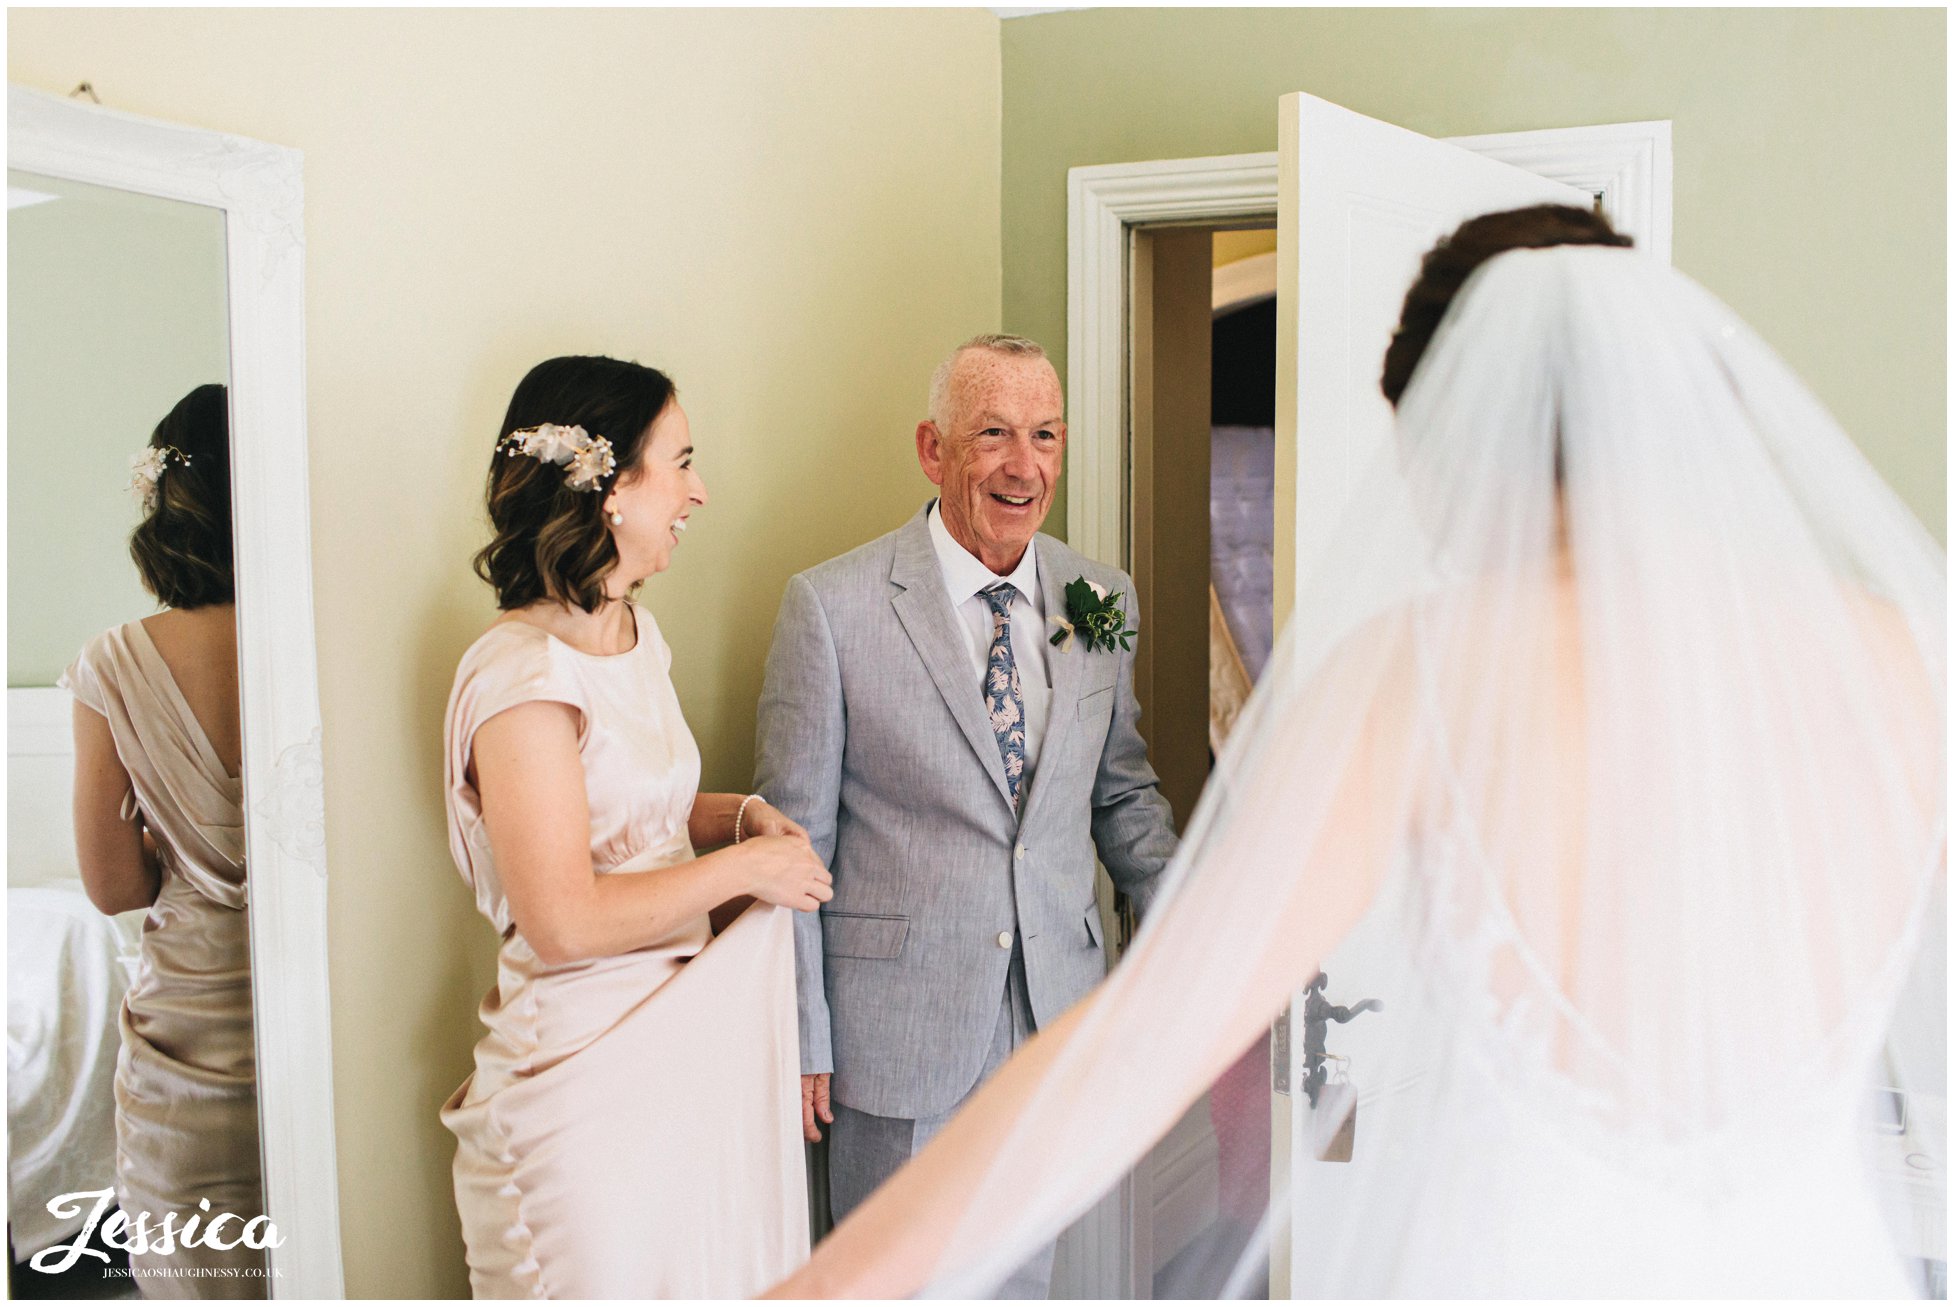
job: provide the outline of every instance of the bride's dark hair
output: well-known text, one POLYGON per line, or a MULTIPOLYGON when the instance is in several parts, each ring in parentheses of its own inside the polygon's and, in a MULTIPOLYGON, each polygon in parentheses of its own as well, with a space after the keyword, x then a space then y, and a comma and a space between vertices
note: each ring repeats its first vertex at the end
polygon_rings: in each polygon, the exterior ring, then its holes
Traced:
POLYGON ((1420 274, 1406 295, 1399 325, 1385 356, 1380 388, 1395 408, 1454 297, 1474 271, 1493 256, 1515 249, 1550 247, 1569 244, 1632 247, 1632 238, 1615 231, 1605 218, 1593 210, 1564 205, 1540 205, 1483 215, 1464 222, 1423 257, 1420 274))
POLYGON ((676 395, 674 383, 662 372, 636 363, 597 356, 567 356, 547 360, 533 367, 517 386, 504 419, 489 470, 486 507, 496 534, 473 559, 476 572, 496 589, 498 608, 512 610, 546 597, 594 613, 604 601, 604 581, 619 560, 601 505, 618 479, 638 468, 649 429, 676 395), (512 432, 545 424, 580 427, 609 441, 615 460, 614 472, 598 481, 596 490, 573 490, 566 483, 566 467, 523 455, 510 456, 499 442, 512 432))
POLYGON ((232 532, 227 393, 225 385, 210 383, 192 390, 159 422, 149 441, 150 448, 170 448, 188 458, 168 457, 155 484, 155 505, 130 535, 129 550, 144 586, 165 606, 179 610, 232 602, 234 595, 234 552, 232 532))

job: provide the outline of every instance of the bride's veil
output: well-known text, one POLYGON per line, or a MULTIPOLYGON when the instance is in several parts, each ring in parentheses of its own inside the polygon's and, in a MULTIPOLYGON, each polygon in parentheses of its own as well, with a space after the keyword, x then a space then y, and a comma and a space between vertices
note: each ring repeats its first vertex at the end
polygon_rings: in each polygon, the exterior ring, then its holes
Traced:
POLYGON ((1687 278, 1632 250, 1568 247, 1500 254, 1466 282, 1401 400, 1395 439, 1311 573, 1260 685, 1219 758, 1163 892, 1126 955, 962 1201, 927 1292, 984 1297, 1027 1254, 1081 1216, 1181 1118, 1134 1187, 1143 1293, 1162 1296, 1293 1295, 1915 1291, 1945 1219, 1945 556, 1800 382, 1731 311, 1687 278), (1328 981, 1277 1030, 1273 1094, 1240 1094, 1234 1064, 1321 966, 1328 981), (1243 1141, 1276 1154, 1271 1166, 1239 1165, 1243 1141))

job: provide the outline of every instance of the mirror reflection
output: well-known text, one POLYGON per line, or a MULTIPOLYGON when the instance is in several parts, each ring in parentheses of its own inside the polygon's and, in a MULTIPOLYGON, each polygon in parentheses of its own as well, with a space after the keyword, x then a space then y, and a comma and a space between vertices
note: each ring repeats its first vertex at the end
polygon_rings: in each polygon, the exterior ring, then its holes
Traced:
POLYGON ((9 955, 9 1224, 11 1296, 264 1297, 265 1251, 248 933, 231 511, 223 213, 206 207, 9 171, 9 955))

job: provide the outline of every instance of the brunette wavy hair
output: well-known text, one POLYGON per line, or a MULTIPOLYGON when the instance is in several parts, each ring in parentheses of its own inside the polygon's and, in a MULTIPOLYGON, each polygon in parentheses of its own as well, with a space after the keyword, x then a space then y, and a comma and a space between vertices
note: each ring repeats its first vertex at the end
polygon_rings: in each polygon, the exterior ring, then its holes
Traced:
POLYGON ((1398 327, 1385 356, 1381 381, 1383 393, 1395 409, 1453 299, 1472 273, 1493 256, 1515 249, 1568 245, 1633 246, 1632 238, 1616 232, 1603 216, 1592 210, 1566 205, 1540 205, 1473 217, 1443 239, 1423 259, 1420 275, 1406 295, 1398 327))
POLYGON ((234 547, 232 527, 227 388, 213 382, 196 388, 178 402, 156 427, 148 443, 152 448, 173 447, 189 460, 168 459, 157 482, 155 504, 130 535, 129 550, 142 582, 161 604, 174 609, 193 609, 234 600, 234 547))
POLYGON ((663 372, 636 363, 597 356, 566 356, 546 360, 530 370, 516 387, 499 433, 488 474, 486 504, 495 535, 474 557, 474 570, 495 589, 500 610, 516 609, 546 598, 594 613, 604 601, 604 581, 619 560, 601 505, 618 479, 639 467, 649 429, 676 395, 676 387, 663 372), (547 423, 578 427, 611 443, 616 467, 593 491, 572 490, 565 483, 565 467, 520 455, 510 457, 499 443, 511 433, 547 423))

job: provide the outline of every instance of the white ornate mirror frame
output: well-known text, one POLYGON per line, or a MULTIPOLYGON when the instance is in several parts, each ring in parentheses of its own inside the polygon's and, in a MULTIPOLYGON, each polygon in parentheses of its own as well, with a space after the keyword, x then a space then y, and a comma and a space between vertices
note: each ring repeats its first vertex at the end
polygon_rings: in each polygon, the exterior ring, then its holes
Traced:
POLYGON ((272 1297, 309 1299, 343 1297, 332 1096, 322 753, 313 619, 305 402, 301 154, 293 149, 140 117, 9 86, 9 167, 222 210, 227 250, 235 574, 239 634, 244 787, 258 1079, 266 1202, 283 1244, 270 1252, 272 1297))

